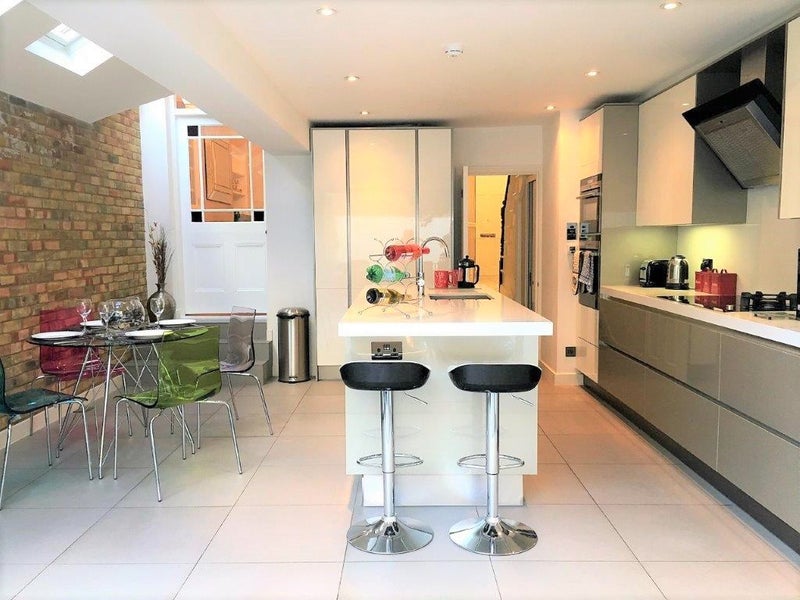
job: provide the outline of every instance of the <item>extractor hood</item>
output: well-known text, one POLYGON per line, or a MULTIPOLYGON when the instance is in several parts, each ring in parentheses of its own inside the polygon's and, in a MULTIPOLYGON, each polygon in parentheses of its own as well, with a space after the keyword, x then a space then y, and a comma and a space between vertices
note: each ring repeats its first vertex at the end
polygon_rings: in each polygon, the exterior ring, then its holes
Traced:
POLYGON ((781 159, 780 147, 781 135, 781 107, 760 79, 754 79, 735 89, 683 113, 684 117, 717 155, 743 189, 779 183, 781 159))

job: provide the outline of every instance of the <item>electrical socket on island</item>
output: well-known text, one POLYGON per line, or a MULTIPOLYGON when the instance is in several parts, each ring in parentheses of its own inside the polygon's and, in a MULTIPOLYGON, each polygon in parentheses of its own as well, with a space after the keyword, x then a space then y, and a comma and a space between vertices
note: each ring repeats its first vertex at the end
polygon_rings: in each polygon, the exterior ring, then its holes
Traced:
POLYGON ((398 341, 380 341, 378 342, 371 342, 371 356, 372 360, 402 360, 402 342, 398 341))

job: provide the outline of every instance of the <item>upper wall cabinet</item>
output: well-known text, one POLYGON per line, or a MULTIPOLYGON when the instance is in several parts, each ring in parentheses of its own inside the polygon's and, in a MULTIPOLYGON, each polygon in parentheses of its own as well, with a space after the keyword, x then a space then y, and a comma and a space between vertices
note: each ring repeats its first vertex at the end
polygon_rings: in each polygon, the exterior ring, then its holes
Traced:
POLYGON ((587 178, 602 172, 602 145, 603 123, 603 110, 600 109, 581 120, 579 127, 579 175, 580 179, 587 178))
POLYGON ((782 161, 779 218, 800 218, 800 171, 797 167, 800 162, 800 19, 794 19, 787 27, 784 100, 783 105, 783 123, 781 144, 782 148, 782 161))
POLYGON ((703 97, 703 75, 696 75, 671 88, 642 104, 639 109, 638 176, 636 225, 671 225, 725 223, 745 223, 747 209, 747 192, 739 186, 720 161, 684 119, 682 113, 696 105, 699 97, 703 97))

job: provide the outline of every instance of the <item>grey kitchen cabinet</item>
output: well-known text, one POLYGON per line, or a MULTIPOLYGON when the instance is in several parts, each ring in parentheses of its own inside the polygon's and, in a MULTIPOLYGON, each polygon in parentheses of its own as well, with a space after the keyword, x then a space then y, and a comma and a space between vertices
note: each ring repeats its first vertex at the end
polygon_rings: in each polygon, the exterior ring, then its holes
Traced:
POLYGON ((720 407, 689 388, 651 369, 645 369, 645 398, 642 416, 681 446, 712 468, 717 468, 717 439, 720 407))
POLYGON ((601 298, 599 302, 599 340, 616 349, 642 361, 646 356, 645 346, 645 338, 647 311, 624 303, 601 298))
POLYGON ((721 351, 721 402, 745 414, 800 443, 800 351, 784 346, 739 335, 722 334, 721 351))
POLYGON ((719 451, 718 472, 796 530, 800 530, 800 448, 750 421, 726 409, 720 408, 719 451))
POLYGON ((602 343, 599 348, 598 384, 604 389, 637 413, 643 414, 645 397, 645 375, 646 367, 640 363, 602 343))
POLYGON ((645 343, 646 347, 645 362, 654 366, 659 370, 714 398, 719 398, 720 334, 716 331, 693 322, 663 313, 647 311, 645 343))

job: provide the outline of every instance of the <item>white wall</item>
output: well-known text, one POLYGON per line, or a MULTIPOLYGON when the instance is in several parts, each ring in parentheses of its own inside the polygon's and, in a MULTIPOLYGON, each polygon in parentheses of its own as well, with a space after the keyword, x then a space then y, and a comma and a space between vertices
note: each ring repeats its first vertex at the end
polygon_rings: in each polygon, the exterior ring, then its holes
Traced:
POLYGON ((725 225, 678 227, 677 251, 687 256, 690 267, 690 285, 693 285, 693 272, 699 268, 701 258, 714 258, 714 267, 737 273, 737 292, 761 290, 765 293, 774 293, 780 291, 797 292, 797 251, 800 246, 800 219, 778 219, 778 186, 768 186, 749 190, 747 223, 740 225, 725 225))
MULTIPOLYGON (((273 351, 277 353, 277 325, 276 312, 281 308, 291 306, 303 307, 311 311, 310 332, 311 373, 315 372, 316 358, 314 354, 316 329, 315 323, 314 268, 314 241, 312 167, 311 154, 296 156, 266 156, 267 279, 268 283, 268 324, 273 333, 273 351)), ((273 372, 277 374, 278 360, 275 354, 273 362, 273 372)))
POLYGON ((578 221, 578 204, 576 197, 579 191, 578 162, 578 129, 579 115, 575 113, 564 113, 553 116, 545 128, 544 147, 545 160, 542 181, 543 208, 542 217, 542 300, 540 313, 554 323, 554 336, 542 340, 540 360, 553 375, 556 383, 576 383, 575 358, 565 358, 565 347, 576 344, 577 297, 571 292, 571 257, 568 246, 576 244, 566 240, 566 223, 578 221))

